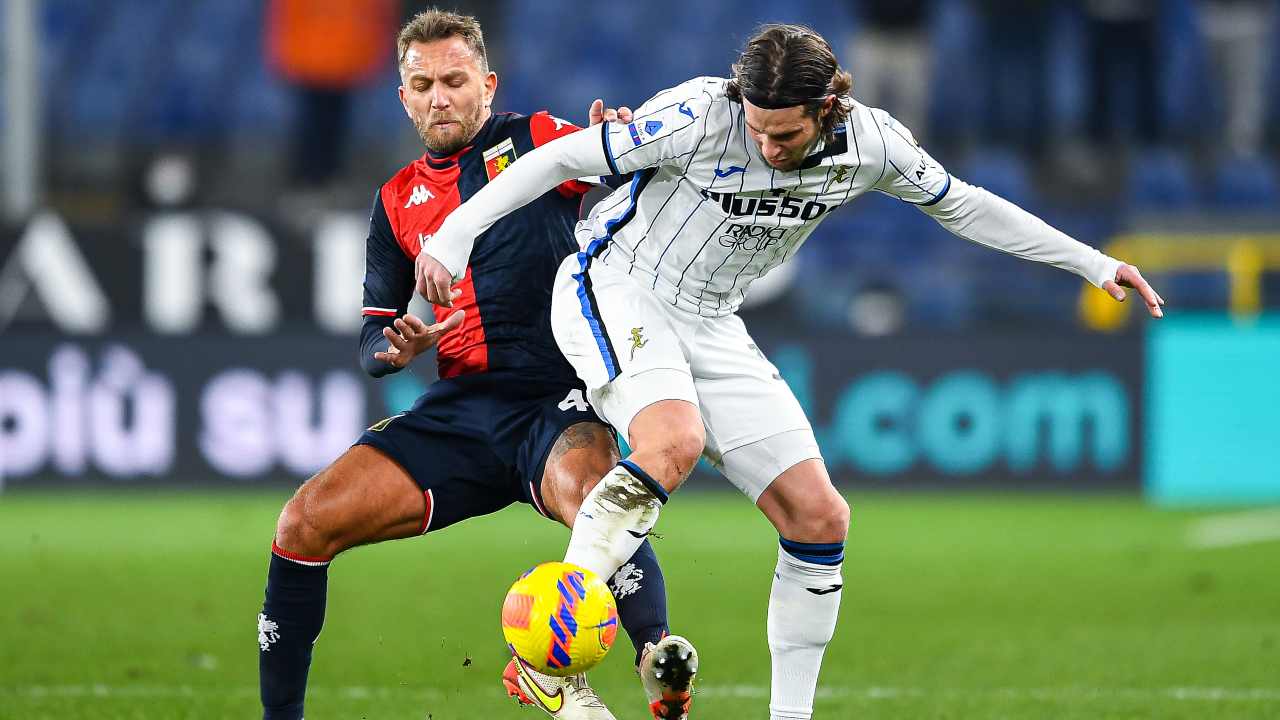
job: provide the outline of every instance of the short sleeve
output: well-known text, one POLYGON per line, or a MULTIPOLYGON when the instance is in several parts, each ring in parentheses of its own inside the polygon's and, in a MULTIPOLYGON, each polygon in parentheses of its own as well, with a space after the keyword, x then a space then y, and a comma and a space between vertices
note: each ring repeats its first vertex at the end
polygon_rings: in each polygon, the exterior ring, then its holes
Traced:
POLYGON ((883 140, 884 160, 883 174, 874 188, 909 203, 922 206, 930 206, 940 201, 950 189, 951 179, 949 173, 935 160, 923 150, 907 128, 882 110, 872 110, 877 129, 883 140))
POLYGON ((613 174, 620 175, 678 160, 693 151, 706 128, 707 116, 713 97, 705 82, 694 80, 661 92, 646 102, 633 113, 633 121, 629 123, 602 123, 602 137, 606 158, 613 174))

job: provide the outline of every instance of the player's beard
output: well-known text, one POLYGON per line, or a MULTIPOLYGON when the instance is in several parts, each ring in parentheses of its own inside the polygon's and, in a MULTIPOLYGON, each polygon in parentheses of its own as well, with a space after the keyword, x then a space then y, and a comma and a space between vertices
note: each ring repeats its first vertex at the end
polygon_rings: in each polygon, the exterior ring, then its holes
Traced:
POLYGON ((452 155, 465 147, 476 134, 483 122, 484 108, 480 105, 471 117, 453 116, 433 116, 428 119, 416 114, 413 118, 413 124, 420 137, 429 150, 439 155, 452 155), (434 124, 443 121, 453 121, 453 125, 442 127, 434 124))

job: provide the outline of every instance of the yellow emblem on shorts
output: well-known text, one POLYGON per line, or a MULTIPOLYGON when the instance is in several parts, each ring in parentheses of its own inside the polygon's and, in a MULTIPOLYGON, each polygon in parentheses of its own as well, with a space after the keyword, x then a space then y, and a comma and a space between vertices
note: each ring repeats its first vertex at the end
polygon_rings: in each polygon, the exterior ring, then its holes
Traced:
POLYGON ((642 335, 644 327, 631 328, 631 350, 630 359, 634 360, 634 355, 636 350, 643 347, 647 344, 647 340, 643 339, 642 335))

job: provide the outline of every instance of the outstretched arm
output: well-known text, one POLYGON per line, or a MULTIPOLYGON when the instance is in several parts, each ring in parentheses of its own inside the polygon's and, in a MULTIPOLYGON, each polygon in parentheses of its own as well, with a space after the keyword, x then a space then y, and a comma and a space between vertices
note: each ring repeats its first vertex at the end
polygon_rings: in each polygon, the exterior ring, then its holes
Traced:
POLYGON ((886 155, 883 175, 876 188, 915 205, 954 234, 976 243, 1030 260, 1050 264, 1074 273, 1105 290, 1119 302, 1126 298, 1121 286, 1136 288, 1152 316, 1161 318, 1163 301, 1133 266, 1108 256, 1052 227, 1039 218, 992 193, 951 176, 916 143, 910 133, 895 120, 880 110, 871 112, 877 120, 886 155))
POLYGON ((1135 266, 1128 265, 1066 235, 1025 210, 981 188, 973 186, 953 177, 948 192, 934 204, 920 207, 951 232, 967 240, 1030 260, 1047 263, 1074 273, 1105 290, 1119 302, 1126 298, 1120 285, 1137 288, 1153 317, 1162 317, 1162 300, 1142 277, 1135 266))
POLYGON ((417 291, 433 303, 451 307, 448 288, 465 274, 467 263, 476 237, 488 229, 494 222, 566 180, 586 176, 618 176, 677 160, 695 152, 706 129, 706 114, 713 97, 707 88, 720 81, 710 78, 697 78, 659 93, 633 112, 620 107, 615 115, 598 100, 588 113, 593 124, 599 119, 600 125, 555 139, 520 158, 465 203, 451 213, 439 230, 425 243, 416 263, 417 291))
POLYGON ((417 260, 417 291, 433 304, 451 306, 449 287, 464 276, 475 239, 500 219, 567 180, 590 175, 608 175, 612 173, 604 152, 600 131, 590 129, 563 136, 531 151, 494 178, 470 199, 452 212, 434 235, 425 242, 417 260))

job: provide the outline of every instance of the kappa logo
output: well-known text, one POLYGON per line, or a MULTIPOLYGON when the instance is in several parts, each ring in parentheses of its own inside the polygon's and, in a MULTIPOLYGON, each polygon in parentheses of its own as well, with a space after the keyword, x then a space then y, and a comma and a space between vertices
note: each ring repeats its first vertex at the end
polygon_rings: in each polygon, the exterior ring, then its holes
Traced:
POLYGON ((632 344, 631 349, 630 359, 634 360, 635 351, 645 346, 648 341, 642 337, 644 327, 639 327, 635 328, 632 328, 630 338, 632 344))
POLYGON ((419 185, 414 187, 408 200, 404 207, 406 209, 425 203, 435 197, 425 185, 419 185))
POLYGON ((277 623, 268 619, 264 613, 258 613, 258 640, 261 651, 269 651, 272 645, 277 642, 280 636, 278 632, 279 628, 277 623))
POLYGON ((554 693, 549 693, 535 681, 529 672, 525 662, 516 656, 515 664, 521 685, 533 698, 539 704, 552 715, 558 714, 564 703, 563 690, 557 687, 554 693))

